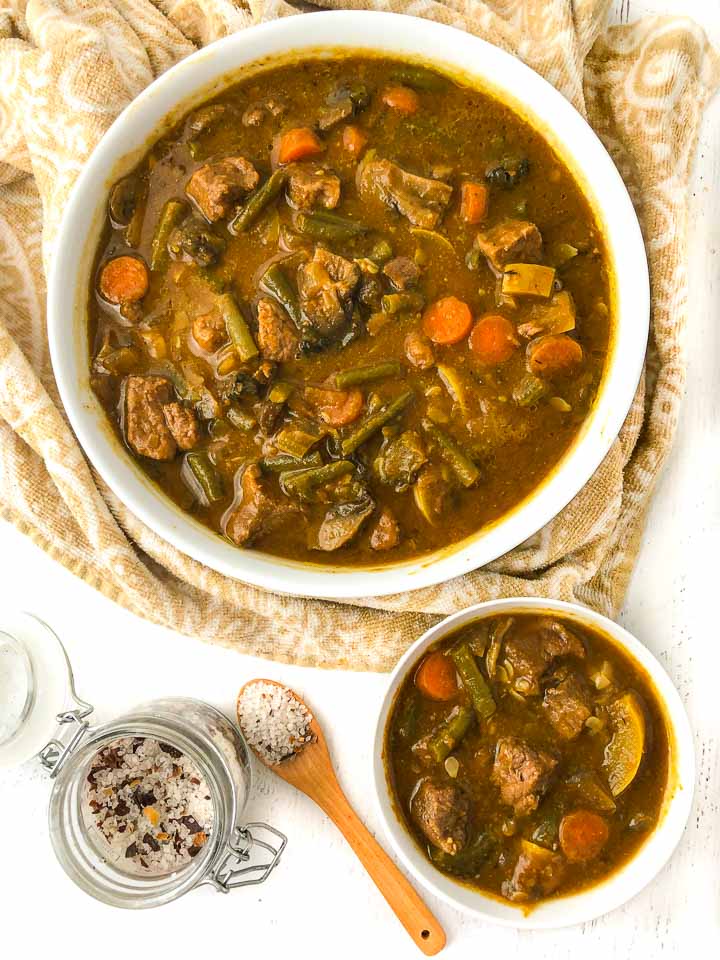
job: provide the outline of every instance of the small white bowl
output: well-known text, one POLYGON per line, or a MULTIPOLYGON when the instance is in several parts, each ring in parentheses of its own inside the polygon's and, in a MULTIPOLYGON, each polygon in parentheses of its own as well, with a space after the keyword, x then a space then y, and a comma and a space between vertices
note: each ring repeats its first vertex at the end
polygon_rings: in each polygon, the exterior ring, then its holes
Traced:
POLYGON ((621 627, 598 613, 579 605, 536 598, 515 598, 480 603, 447 618, 429 630, 412 645, 393 670, 378 718, 373 753, 374 784, 380 816, 392 846, 406 869, 414 879, 443 900, 466 913, 501 925, 527 929, 559 928, 592 920, 622 905, 642 890, 659 872, 673 853, 683 833, 691 808, 695 776, 695 762, 692 732, 680 697, 660 663, 641 643, 621 627), (479 619, 513 613, 555 614, 595 630, 606 636, 637 663, 649 677, 659 701, 664 708, 670 750, 669 777, 659 822, 632 858, 603 881, 583 891, 543 902, 530 909, 494 898, 454 880, 437 870, 423 854, 396 813, 385 769, 384 756, 385 729, 395 697, 408 671, 431 645, 466 624, 479 619))
POLYGON ((114 121, 80 174, 67 205, 57 237, 48 286, 48 331, 53 367, 62 400, 79 442, 107 484, 138 518, 185 554, 224 574, 267 589, 296 595, 343 598, 401 593, 442 582, 482 566, 521 543, 552 519, 581 489, 605 457, 627 414, 642 370, 649 325, 649 285, 643 241, 631 201, 616 168, 591 128, 558 91, 517 59, 472 35, 428 20, 377 12, 340 11, 284 18, 231 35, 190 56, 160 76, 114 121), (134 167, 152 142, 187 111, 255 69, 304 56, 343 53, 381 53, 437 66, 498 96, 537 127, 564 158, 583 187, 605 235, 615 283, 615 328, 602 382, 594 408, 559 464, 527 498, 500 520, 459 543, 417 560, 358 568, 292 562, 257 551, 236 548, 176 506, 148 478, 114 434, 90 386, 87 323, 87 293, 111 184, 134 167))

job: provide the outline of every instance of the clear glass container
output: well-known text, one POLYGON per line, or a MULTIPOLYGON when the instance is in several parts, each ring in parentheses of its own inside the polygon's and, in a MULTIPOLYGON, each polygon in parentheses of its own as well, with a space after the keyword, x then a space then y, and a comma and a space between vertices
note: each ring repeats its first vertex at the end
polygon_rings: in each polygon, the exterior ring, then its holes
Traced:
POLYGON ((72 880, 87 893, 110 905, 128 908, 146 908, 164 904, 202 885, 210 885, 222 893, 244 885, 262 883, 276 867, 287 841, 283 834, 265 823, 243 823, 242 818, 252 787, 250 755, 242 734, 217 708, 191 698, 166 698, 144 703, 123 716, 93 729, 87 719, 93 708, 76 697, 72 673, 60 641, 45 624, 25 614, 8 632, 0 651, 7 653, 6 670, 16 701, 6 725, 15 731, 0 741, 0 762, 19 762, 31 748, 54 781, 49 810, 50 839, 60 864, 72 880), (86 811, 85 790, 89 769, 98 751, 125 737, 153 738, 176 748, 196 765, 209 788, 213 811, 213 825, 206 844, 195 858, 167 874, 140 874, 112 852, 86 811), (33 724, 31 705, 42 691, 54 693, 50 714, 47 705, 33 724), (51 692, 41 679, 45 675, 54 677, 55 686, 51 692), (58 731, 49 741, 48 717, 58 731), (24 694, 23 682, 27 682, 30 693, 24 694), (28 740, 28 726, 34 735, 28 740))

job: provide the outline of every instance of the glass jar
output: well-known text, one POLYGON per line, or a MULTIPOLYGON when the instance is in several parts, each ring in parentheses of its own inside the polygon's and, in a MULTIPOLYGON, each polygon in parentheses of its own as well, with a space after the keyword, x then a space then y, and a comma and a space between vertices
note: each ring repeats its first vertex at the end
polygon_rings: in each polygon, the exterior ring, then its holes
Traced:
MULTIPOLYGON (((166 698, 145 703, 117 719, 92 729, 86 718, 93 709, 76 695, 70 667, 58 638, 40 621, 31 618, 24 635, 7 631, 28 656, 31 676, 42 677, 47 671, 38 652, 37 638, 42 631, 46 654, 52 647, 49 636, 62 651, 66 668, 64 709, 55 712, 58 733, 39 752, 40 761, 55 781, 49 807, 50 836, 57 858, 69 877, 86 892, 109 905, 128 908, 145 908, 164 904, 206 883, 222 893, 244 885, 262 883, 276 866, 287 842, 283 834, 264 823, 243 824, 242 815, 253 787, 249 751, 240 731, 215 707, 191 698, 166 698), (86 811, 85 791, 89 769, 98 751, 125 737, 153 738, 178 750, 196 765, 209 789, 213 811, 213 825, 206 844, 195 858, 170 872, 159 875, 131 873, 121 858, 115 856, 86 811)), ((34 690, 33 702, 37 702, 39 690, 34 690)), ((13 743, 0 745, 12 751, 13 743)), ((59 661, 54 650, 56 669, 59 661)))

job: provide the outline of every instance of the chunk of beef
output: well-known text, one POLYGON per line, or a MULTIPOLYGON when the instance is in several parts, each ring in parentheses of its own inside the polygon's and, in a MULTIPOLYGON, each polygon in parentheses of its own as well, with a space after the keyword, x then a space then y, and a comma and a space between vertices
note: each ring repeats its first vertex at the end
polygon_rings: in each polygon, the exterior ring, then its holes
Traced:
POLYGON ((352 100, 349 95, 337 100, 333 103, 321 109, 318 118, 318 127, 320 131, 325 132, 344 120, 352 116, 354 112, 354 105, 352 100))
POLYGON ((497 224, 489 229, 478 233, 475 240, 475 246, 487 259, 492 269, 498 274, 502 272, 506 264, 512 262, 536 262, 540 259, 542 251, 542 237, 536 225, 528 221, 509 219, 497 224))
POLYGON ((428 461, 427 453, 420 434, 413 430, 408 430, 386 441, 374 462, 374 471, 382 482, 391 486, 398 492, 402 492, 408 489, 415 480, 419 471, 428 461))
POLYGON ((419 369, 428 369, 434 365, 435 361, 435 357, 430 340, 422 333, 418 330, 409 332, 404 341, 405 354, 411 364, 419 369))
POLYGON ((294 325, 283 309, 275 300, 268 298, 262 298, 257 304, 257 314, 258 326, 257 341, 261 354, 265 359, 280 362, 285 362, 291 360, 295 357, 299 344, 299 339, 294 325))
POLYGON ((166 422, 163 411, 163 405, 170 402, 173 397, 172 386, 166 378, 157 376, 145 376, 129 375, 125 381, 125 427, 128 444, 138 455, 157 460, 173 460, 177 450, 176 442, 166 422))
POLYGON ((506 898, 514 902, 521 902, 548 896, 558 888, 564 876, 565 866, 562 856, 528 840, 522 840, 520 853, 511 878, 502 884, 502 893, 506 898))
POLYGON ((317 165, 298 164, 290 169, 287 191, 290 203, 300 211, 309 211, 318 206, 328 209, 333 209, 338 205, 340 198, 340 180, 335 174, 317 165))
POLYGON ((244 126, 259 126, 268 117, 276 118, 283 115, 287 110, 287 102, 272 97, 265 100, 251 104, 245 111, 242 116, 242 122, 244 126))
POLYGON ((369 496, 356 502, 342 503, 335 505, 328 510, 317 533, 311 537, 309 544, 310 548, 328 552, 335 551, 350 542, 359 532, 365 522, 373 511, 375 506, 374 502, 369 496))
POLYGON ((380 311, 383 293, 382 285, 379 279, 375 276, 371 275, 366 271, 362 271, 361 282, 357 292, 357 301, 374 312, 380 311))
POLYGON ((243 471, 239 492, 239 502, 227 518, 225 525, 225 534, 238 545, 250 544, 258 535, 267 532, 280 523, 285 522, 290 514, 297 511, 288 501, 281 501, 272 494, 262 476, 262 472, 258 464, 251 464, 243 471))
POLYGON ((409 173, 396 164, 386 159, 369 159, 360 167, 358 176, 360 192, 365 198, 376 197, 389 207, 396 209, 416 226, 427 229, 433 229, 437 226, 449 203, 452 195, 452 187, 441 181, 422 177, 409 173))
POLYGON ((200 427, 194 412, 186 408, 178 402, 172 402, 163 406, 162 410, 167 425, 180 450, 187 451, 193 449, 201 439, 200 427))
POLYGON ((302 332, 308 340, 315 341, 335 338, 345 331, 352 308, 352 298, 360 280, 360 270, 357 264, 332 253, 321 247, 316 247, 312 260, 302 264, 298 269, 297 278, 298 292, 303 315, 302 332))
POLYGON ((216 162, 204 164, 192 175, 186 187, 186 193, 197 205, 207 220, 212 222, 229 216, 238 201, 258 186, 259 175, 252 163, 242 156, 226 158, 216 162))
POLYGON ((211 310, 210 312, 196 316, 192 322, 192 333, 195 341, 201 349, 209 353, 214 353, 229 340, 224 319, 218 310, 211 310))
POLYGON ((524 694, 535 695, 540 692, 539 681, 555 659, 567 656, 573 656, 582 659, 586 656, 581 640, 559 621, 549 617, 538 617, 514 629, 506 638, 504 646, 504 655, 513 668, 515 686, 524 694), (520 679, 523 683, 517 686, 520 679))
POLYGON ((344 120, 348 119, 358 111, 363 109, 369 105, 371 99, 369 91, 365 84, 354 81, 342 85, 331 92, 326 100, 326 105, 320 112, 318 118, 318 128, 322 131, 327 131, 344 120))
POLYGON ((227 107, 222 104, 211 104, 199 108, 191 114, 187 124, 187 133, 188 139, 191 143, 204 135, 209 133, 217 127, 226 114, 227 107))
POLYGON ((522 739, 514 737, 501 737, 497 743, 491 779, 499 788, 502 802, 513 807, 516 815, 527 815, 536 809, 540 798, 547 787, 552 773, 558 762, 557 758, 542 749, 535 748, 522 739))
POLYGON ((593 702, 588 684, 580 674, 570 668, 560 667, 554 673, 545 691, 543 709, 549 722, 561 738, 572 741, 579 735, 592 712, 593 702))
POLYGON ((380 552, 392 549, 398 545, 400 541, 400 534, 399 527, 394 515, 390 509, 385 506, 382 510, 370 534, 369 544, 372 550, 380 552))
POLYGON ((468 796, 455 782, 439 785, 429 780, 423 780, 417 790, 412 801, 411 811, 413 819, 431 843, 450 855, 456 855, 466 846, 469 836, 471 802, 468 796))
POLYGON ((420 269, 414 261, 408 257, 403 256, 399 256, 387 262, 383 268, 383 272, 396 290, 403 291, 416 286, 420 277, 420 269))

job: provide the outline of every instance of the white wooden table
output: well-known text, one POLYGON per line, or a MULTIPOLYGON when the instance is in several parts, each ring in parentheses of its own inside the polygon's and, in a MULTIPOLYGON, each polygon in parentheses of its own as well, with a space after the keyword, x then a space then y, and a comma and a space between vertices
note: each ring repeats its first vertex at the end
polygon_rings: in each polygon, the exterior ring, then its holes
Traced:
MULTIPOLYGON (((448 958, 526 954, 537 960, 636 958, 720 956, 720 638, 717 624, 720 497, 720 97, 706 117, 692 189, 688 390, 675 450, 659 486, 622 622, 661 658, 684 699, 695 734, 699 767, 695 803, 686 833, 674 858, 651 886, 623 908, 591 924, 554 932, 523 934, 475 922, 428 897, 448 931, 448 958)), ((47 825, 48 782, 35 762, 0 776, 0 956, 30 955, 62 960, 93 954, 105 960, 132 957, 248 956, 296 954, 299 958, 414 957, 419 955, 332 825, 309 801, 261 769, 248 818, 266 819, 290 835, 284 860, 268 884, 225 896, 202 890, 161 910, 126 914, 101 905, 80 893, 64 875, 51 853, 47 825)), ((373 831, 380 828, 372 803, 370 752, 374 720, 385 684, 384 676, 319 671, 271 664, 186 639, 133 617, 71 576, 10 527, 0 524, 0 577, 3 604, 32 610, 55 627, 68 647, 80 694, 96 705, 98 720, 107 720, 146 698, 168 694, 197 696, 231 713, 236 692, 243 681, 259 674, 284 681, 305 695, 323 721, 347 792, 373 831)), ((650 12, 687 13, 699 20, 720 48, 720 0, 615 0, 615 18, 626 20, 650 12)))

